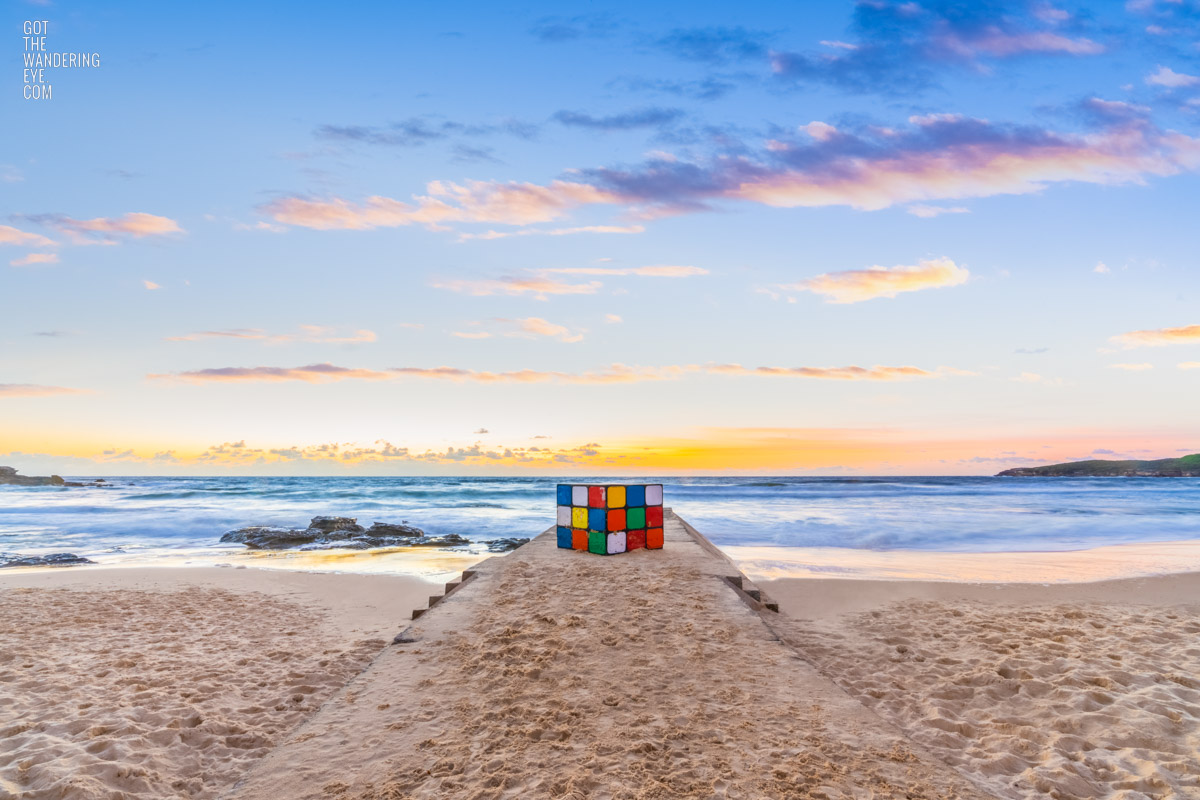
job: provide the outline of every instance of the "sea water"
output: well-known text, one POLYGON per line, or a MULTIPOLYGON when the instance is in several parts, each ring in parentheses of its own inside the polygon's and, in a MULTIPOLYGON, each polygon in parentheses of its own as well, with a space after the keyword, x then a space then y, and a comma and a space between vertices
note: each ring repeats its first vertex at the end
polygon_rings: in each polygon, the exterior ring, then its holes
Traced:
MULTIPOLYGON (((1107 545, 1200 539, 1200 479, 924 477, 834 478, 660 477, 637 480, 665 484, 665 502, 719 546, 731 548, 844 548, 862 551, 932 551, 961 553, 1077 550, 1107 545)), ((192 563, 214 563, 244 548, 217 543, 224 531, 251 525, 305 527, 313 515, 353 516, 366 528, 373 522, 409 522, 431 535, 457 533, 479 544, 472 549, 481 553, 487 540, 505 537, 532 537, 554 523, 556 483, 605 482, 599 479, 438 477, 115 477, 104 487, 0 487, 0 552, 30 555, 68 551, 106 564, 187 558, 192 563)), ((367 563, 360 553, 346 568, 357 569, 367 563)))

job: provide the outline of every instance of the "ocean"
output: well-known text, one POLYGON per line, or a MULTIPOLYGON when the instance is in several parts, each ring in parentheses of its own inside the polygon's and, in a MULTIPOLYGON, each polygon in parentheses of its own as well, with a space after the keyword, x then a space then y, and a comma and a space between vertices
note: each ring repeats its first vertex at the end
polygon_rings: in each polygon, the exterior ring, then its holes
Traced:
MULTIPOLYGON (((978 553, 1081 550, 1107 545, 1200 539, 1200 479, 1088 479, 961 477, 844 478, 666 477, 644 479, 665 484, 665 502, 720 547, 770 553, 799 548, 841 548, 851 551, 978 553)), ((173 477, 112 477, 105 488, 0 487, 0 552, 33 555, 67 551, 107 564, 206 564, 226 562, 244 552, 242 547, 218 544, 222 532, 247 525, 305 526, 313 515, 355 516, 361 524, 408 521, 432 534, 456 533, 478 542, 504 537, 532 537, 553 524, 557 482, 605 482, 601 479, 428 477, 323 478, 173 477)), ((403 572, 431 554, 392 555, 384 563, 360 552, 339 561, 293 557, 288 567, 403 572)))

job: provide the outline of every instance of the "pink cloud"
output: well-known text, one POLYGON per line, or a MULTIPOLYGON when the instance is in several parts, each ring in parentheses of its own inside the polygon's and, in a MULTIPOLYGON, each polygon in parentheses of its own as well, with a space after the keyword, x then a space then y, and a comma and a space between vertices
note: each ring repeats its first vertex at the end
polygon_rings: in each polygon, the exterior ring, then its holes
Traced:
POLYGON ((706 368, 707 372, 729 375, 751 375, 777 377, 795 377, 834 380, 865 380, 888 381, 938 377, 938 373, 910 366, 893 367, 881 366, 866 368, 857 366, 837 367, 768 367, 764 366, 749 368, 735 363, 712 365, 706 368))
POLYGON ((436 280, 430 284, 436 288, 478 296, 531 294, 540 299, 546 299, 548 295, 594 294, 602 285, 598 280, 580 284, 565 282, 543 277, 504 277, 496 279, 448 279, 436 280))
POLYGON ((59 263, 59 256, 54 253, 30 253, 25 256, 11 260, 10 265, 15 267, 28 266, 39 264, 52 264, 59 263))
POLYGON ((579 205, 616 201, 611 194, 588 184, 560 181, 544 186, 533 183, 472 181, 461 184, 445 181, 434 181, 426 185, 427 194, 417 196, 409 203, 382 196, 371 196, 359 205, 339 198, 315 200, 298 197, 284 197, 263 205, 260 209, 279 223, 323 230, 336 229, 357 230, 418 224, 437 229, 449 223, 487 222, 514 225, 527 225, 555 220, 579 205))
POLYGON ((55 242, 42 235, 23 231, 7 225, 0 225, 0 245, 13 245, 31 247, 47 247, 54 246, 55 242))

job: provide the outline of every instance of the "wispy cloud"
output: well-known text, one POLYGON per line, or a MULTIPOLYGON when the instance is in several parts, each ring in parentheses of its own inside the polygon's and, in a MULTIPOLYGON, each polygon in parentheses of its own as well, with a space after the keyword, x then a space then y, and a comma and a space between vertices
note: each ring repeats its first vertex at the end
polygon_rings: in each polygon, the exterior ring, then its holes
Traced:
POLYGON ((1100 184, 1142 183, 1150 175, 1165 176, 1200 167, 1200 140, 1177 132, 1161 131, 1142 119, 1127 120, 1081 135, 1024 126, 999 124, 952 114, 913 116, 905 128, 865 128, 859 133, 841 129, 815 138, 806 133, 772 139, 758 152, 746 145, 733 157, 718 156, 706 162, 653 158, 636 167, 580 169, 577 173, 622 203, 636 207, 649 216, 703 210, 714 200, 739 200, 779 207, 847 206, 863 210, 883 209, 892 205, 1039 192, 1053 184, 1073 182, 1100 184))
POLYGON ((687 27, 677 28, 654 40, 653 44, 660 49, 682 59, 715 65, 764 58, 768 52, 768 43, 771 37, 769 32, 752 30, 739 26, 710 26, 706 27, 687 27))
POLYGON ((1165 66, 1159 65, 1157 71, 1145 77, 1146 84, 1172 89, 1181 88, 1200 85, 1200 77, 1184 73, 1177 72, 1165 66))
POLYGON ((863 92, 910 92, 935 85, 937 77, 955 66, 977 73, 984 72, 986 62, 1032 55, 1089 56, 1104 52, 1105 46, 1093 40, 1061 29, 1067 19, 1036 13, 1025 15, 988 3, 967 5, 939 0, 918 4, 899 0, 876 0, 856 3, 851 24, 852 41, 823 41, 828 50, 813 52, 772 51, 769 57, 772 70, 778 80, 797 83, 827 83, 844 90, 863 92))
POLYGON ((515 330, 509 332, 506 336, 512 336, 529 338, 540 337, 552 338, 569 343, 575 343, 583 340, 583 333, 538 317, 530 317, 522 319, 497 321, 515 326, 515 330))
POLYGON ((866 380, 877 381, 889 381, 939 377, 938 373, 910 366, 893 367, 877 366, 866 368, 858 366, 836 367, 772 367, 764 366, 749 368, 735 363, 712 365, 706 371, 718 374, 733 375, 748 375, 778 377, 793 377, 848 381, 866 380))
POLYGON ((1177 365, 1179 369, 1183 370, 1200 369, 1200 361, 1191 361, 1189 362, 1182 362, 1177 365))
POLYGON ((586 267, 552 268, 541 269, 536 271, 542 274, 555 274, 605 276, 630 276, 680 278, 710 274, 707 269, 689 265, 651 265, 636 267, 586 267))
POLYGON ((195 341, 209 339, 224 339, 257 340, 272 344, 278 344, 295 342, 316 343, 368 343, 376 341, 378 337, 373 331, 362 329, 349 333, 342 333, 332 327, 313 325, 299 325, 299 333, 285 334, 270 334, 259 328, 243 328, 200 331, 182 335, 166 337, 166 341, 195 341))
POLYGON ((493 279, 438 279, 430 283, 433 287, 477 296, 530 294, 539 299, 545 300, 551 295, 595 294, 602 285, 598 280, 585 283, 570 283, 545 277, 529 276, 527 277, 504 277, 493 279))
POLYGON ((126 238, 137 239, 185 232, 174 219, 141 212, 132 212, 119 217, 108 218, 104 217, 82 220, 61 214, 44 214, 22 215, 23 218, 54 229, 64 234, 74 244, 112 244, 126 238))
POLYGON ((485 383, 529 383, 552 382, 572 384, 603 384, 671 380, 691 374, 707 374, 733 376, 786 377, 843 381, 891 381, 976 375, 974 373, 949 367, 927 370, 912 366, 777 367, 771 366, 746 367, 735 363, 699 365, 633 366, 617 363, 599 369, 581 372, 550 371, 529 369, 496 372, 446 366, 432 367, 394 367, 382 369, 349 368, 327 363, 294 367, 226 367, 147 375, 149 379, 178 381, 190 383, 272 382, 291 381, 318 383, 346 380, 368 380, 377 381, 410 378, 485 383))
POLYGON ((35 265, 40 264, 52 264, 59 263, 59 256, 54 253, 29 253, 26 256, 14 259, 9 262, 11 266, 18 267, 35 265))
POLYGON ((844 304, 860 302, 881 297, 893 298, 900 293, 965 284, 969 277, 969 271, 947 258, 920 261, 916 266, 899 265, 892 267, 873 266, 865 269, 823 274, 814 278, 779 286, 783 291, 810 291, 823 296, 831 303, 844 304))
POLYGON ((56 245, 54 241, 42 235, 25 231, 6 225, 0 225, 0 245, 12 245, 30 247, 48 247, 56 245))
POLYGON ((961 206, 951 207, 946 207, 919 204, 906 207, 907 213, 922 218, 931 218, 946 214, 958 214, 969 213, 969 209, 961 206))
POLYGON ((149 280, 143 280, 142 282, 146 290, 157 290, 162 288, 161 285, 149 280))
POLYGON ((1149 363, 1116 363, 1108 365, 1108 368, 1126 371, 1145 371, 1153 369, 1153 365, 1149 363))
POLYGON ((555 120, 564 126, 603 131, 623 131, 648 127, 660 127, 676 121, 682 117, 684 112, 675 108, 645 108, 604 116, 596 116, 582 112, 562 110, 553 115, 555 120))
POLYGON ((482 371, 445 366, 429 368, 417 367, 397 367, 380 370, 343 367, 327 363, 295 367, 231 367, 204 369, 167 374, 149 374, 148 378, 160 380, 177 380, 193 383, 218 382, 264 382, 297 381, 313 383, 347 380, 384 380, 411 378, 488 383, 534 383, 551 381, 586 384, 624 383, 680 377, 689 367, 637 367, 617 363, 599 370, 575 373, 526 369, 501 372, 482 371))
POLYGON ((0 383, 0 398, 7 397, 40 397, 69 394, 77 394, 84 393, 83 390, 57 386, 29 384, 0 383))
POLYGON ((459 235, 459 241, 476 240, 492 240, 508 238, 516 236, 559 236, 583 234, 635 234, 645 232, 645 227, 641 225, 597 225, 563 228, 541 229, 528 228, 512 231, 499 231, 491 230, 481 233, 464 233, 459 235))
POLYGON ((372 196, 357 204, 340 198, 314 199, 296 196, 282 197, 260 206, 260 210, 280 223, 321 230, 360 230, 406 226, 416 224, 443 230, 446 224, 476 222, 524 225, 551 221, 584 204, 613 202, 615 198, 607 192, 588 184, 565 181, 555 181, 545 186, 530 183, 469 181, 463 184, 435 181, 426 185, 427 194, 414 197, 412 203, 381 196, 372 196))
POLYGON ((1137 330, 1121 334, 1110 338, 1113 342, 1119 344, 1128 349, 1144 346, 1163 346, 1177 344, 1193 344, 1200 343, 1200 325, 1190 325, 1186 326, 1145 330, 1137 330))

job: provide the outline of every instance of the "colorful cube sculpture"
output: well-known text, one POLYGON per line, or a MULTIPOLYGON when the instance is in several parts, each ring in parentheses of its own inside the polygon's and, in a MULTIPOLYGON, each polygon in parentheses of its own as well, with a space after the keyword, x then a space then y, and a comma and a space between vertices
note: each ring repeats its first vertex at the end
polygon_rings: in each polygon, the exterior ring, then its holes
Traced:
POLYGON ((607 556, 639 549, 661 549, 663 545, 663 492, 660 484, 610 485, 605 486, 562 484, 557 486, 557 543, 560 548, 582 550, 607 556))

